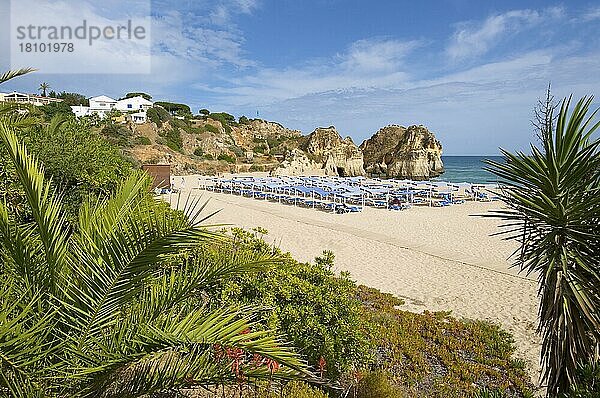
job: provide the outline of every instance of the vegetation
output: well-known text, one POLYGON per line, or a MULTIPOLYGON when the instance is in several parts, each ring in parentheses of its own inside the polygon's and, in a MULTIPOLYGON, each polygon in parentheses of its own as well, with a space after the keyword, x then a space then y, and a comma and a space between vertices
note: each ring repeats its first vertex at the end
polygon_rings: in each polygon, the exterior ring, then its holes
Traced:
POLYGON ((397 387, 402 389, 406 396, 431 397, 463 396, 477 392, 480 388, 497 388, 509 396, 525 397, 530 396, 530 386, 523 361, 514 358, 515 349, 512 337, 497 325, 483 321, 458 320, 453 318, 447 312, 416 314, 395 309, 402 301, 389 294, 383 294, 374 289, 360 286, 359 293, 360 300, 364 304, 361 323, 371 325, 367 330, 369 339, 377 349, 377 354, 371 368, 386 372, 397 387))
POLYGON ((126 126, 122 124, 115 123, 112 121, 112 117, 107 115, 102 123, 104 125, 100 131, 101 134, 111 143, 121 148, 126 147, 130 147, 133 145, 132 138, 133 134, 131 130, 126 126))
POLYGON ((57 98, 64 100, 61 102, 69 106, 89 106, 89 101, 85 95, 77 93, 68 93, 64 91, 59 93, 52 91, 49 93, 49 97, 57 98))
POLYGON ((0 367, 0 394, 15 396, 137 396, 172 391, 177 388, 234 384, 259 380, 272 381, 298 378, 308 375, 297 355, 282 346, 272 331, 252 331, 253 308, 222 308, 212 311, 189 302, 198 303, 212 287, 223 279, 264 269, 277 260, 270 256, 222 252, 231 261, 214 264, 197 257, 183 263, 171 260, 206 243, 211 246, 228 242, 226 237, 197 225, 196 204, 191 204, 189 218, 155 201, 148 194, 149 178, 141 173, 135 173, 118 185, 113 197, 87 201, 82 205, 75 229, 66 224, 61 194, 45 179, 42 166, 17 139, 16 131, 37 121, 4 112, 0 118, 0 141, 10 160, 31 211, 30 221, 22 222, 4 202, 0 203, 0 264, 2 275, 0 282, 0 337, 2 356, 0 367), (251 366, 240 366, 247 356, 254 359, 251 366))
MULTIPOLYGON (((44 126, 33 125, 19 132, 21 138, 27 142, 29 150, 44 164, 45 177, 53 180, 54 184, 63 190, 62 205, 68 220, 73 221, 77 216, 80 206, 87 198, 107 195, 115 191, 118 182, 131 172, 131 165, 118 150, 108 143, 99 135, 79 121, 62 119, 57 116, 52 123, 44 126)), ((4 192, 11 207, 20 211, 22 215, 29 214, 31 210, 27 209, 25 193, 14 177, 15 171, 5 149, 0 147, 0 164, 4 174, 0 182, 0 190, 4 192)))
POLYGON ((189 106, 184 104, 167 102, 163 102, 159 101, 154 104, 163 108, 170 113, 174 115, 181 116, 191 116, 191 110, 189 106))
POLYGON ((224 153, 222 153, 218 155, 217 160, 220 160, 225 161, 228 163, 236 163, 236 159, 234 156, 224 153))
POLYGON ((43 97, 46 97, 47 95, 47 91, 50 87, 50 85, 48 83, 44 82, 42 83, 41 83, 38 89, 43 97))
POLYGON ((137 145, 151 145, 151 140, 148 138, 144 136, 139 136, 135 138, 134 144, 137 145))
MULTIPOLYGON (((261 239, 262 229, 257 229, 254 234, 234 228, 233 232, 235 249, 243 253, 247 251, 265 255, 273 254, 282 259, 280 263, 269 272, 250 276, 243 276, 227 282, 220 289, 218 305, 232 305, 236 303, 244 305, 268 307, 273 309, 262 313, 262 326, 268 328, 274 328, 283 332, 296 347, 302 347, 303 354, 314 368, 322 370, 325 377, 335 379, 367 356, 368 344, 361 331, 359 316, 360 303, 355 296, 356 287, 347 274, 336 278, 331 270, 333 259, 332 253, 327 253, 314 264, 297 262, 288 254, 284 254, 268 245, 261 239)), ((223 261, 218 253, 210 253, 219 261, 223 261)))
POLYGON ((197 156, 202 157, 204 154, 204 152, 202 148, 200 147, 196 147, 193 152, 194 155, 197 156))
POLYGON ((210 132, 214 134, 218 134, 219 133, 219 129, 216 127, 210 124, 205 124, 203 127, 204 130, 208 132, 210 132))
POLYGON ((239 124, 243 124, 247 125, 250 124, 250 120, 245 116, 243 115, 239 117, 239 124))
POLYGON ((147 118, 152 122, 156 124, 159 128, 162 127, 163 123, 167 121, 172 119, 172 116, 164 108, 160 107, 153 107, 147 110, 147 118))
POLYGON ((220 113, 210 113, 207 117, 220 122, 227 134, 231 134, 232 130, 230 126, 236 124, 236 121, 234 116, 230 114, 222 112, 220 113))
POLYGON ((564 99, 554 127, 551 106, 544 125, 546 133, 540 134, 541 148, 532 145, 530 154, 518 152, 514 154, 503 150, 504 163, 488 161, 490 171, 500 177, 502 186, 502 198, 509 209, 493 212, 492 216, 504 219, 512 226, 508 236, 519 241, 521 246, 515 265, 528 274, 538 275, 541 300, 538 330, 543 337, 542 356, 545 379, 548 385, 548 397, 568 392, 573 385, 580 385, 577 376, 578 363, 594 361, 600 335, 600 237, 598 226, 600 218, 600 142, 591 135, 600 125, 593 122, 596 112, 587 116, 592 99, 583 97, 576 105, 569 117, 570 99, 564 99))
POLYGON ((131 92, 124 95, 126 96, 120 99, 127 99, 140 96, 141 97, 151 102, 152 96, 146 93, 140 92, 131 92))
POLYGON ((312 387, 305 383, 297 381, 292 381, 284 386, 278 391, 264 391, 257 397, 262 398, 328 398, 329 395, 316 387, 312 387))
POLYGON ((46 105, 40 106, 38 108, 45 116, 48 120, 58 115, 70 116, 74 116, 71 108, 68 104, 64 102, 56 102, 50 103, 46 105))
POLYGON ((160 142, 175 151, 181 152, 183 148, 183 143, 180 131, 178 127, 175 127, 159 132, 159 136, 163 138, 163 142, 160 142))
POLYGON ((199 114, 206 116, 208 116, 210 113, 211 112, 207 109, 200 109, 199 112, 199 114))

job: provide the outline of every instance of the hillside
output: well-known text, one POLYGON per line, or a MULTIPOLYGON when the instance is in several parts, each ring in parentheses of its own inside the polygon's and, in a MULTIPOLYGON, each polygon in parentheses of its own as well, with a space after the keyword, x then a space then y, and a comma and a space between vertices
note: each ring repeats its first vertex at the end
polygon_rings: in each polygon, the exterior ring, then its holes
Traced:
POLYGON ((174 116, 158 106, 148 111, 149 122, 141 124, 128 123, 122 124, 109 123, 101 129, 101 133, 110 141, 120 146, 124 152, 141 164, 171 164, 173 174, 216 174, 228 172, 235 173, 254 171, 269 172, 275 175, 303 175, 374 176, 423 179, 439 175, 444 171, 441 159, 441 143, 424 126, 388 126, 381 129, 359 147, 349 137, 343 138, 333 125, 326 128, 319 127, 305 137, 300 131, 286 128, 279 123, 242 117, 238 120, 226 113, 210 113, 194 116, 174 116))

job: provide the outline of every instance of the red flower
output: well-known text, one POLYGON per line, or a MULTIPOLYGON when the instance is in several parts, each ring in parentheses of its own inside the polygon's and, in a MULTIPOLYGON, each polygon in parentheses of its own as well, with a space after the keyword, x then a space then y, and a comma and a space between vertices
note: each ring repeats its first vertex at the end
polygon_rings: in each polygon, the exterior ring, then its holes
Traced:
POLYGON ((266 361, 266 365, 267 367, 270 371, 272 373, 276 372, 279 369, 280 365, 278 362, 269 358, 267 358, 266 361))
POLYGON ((327 364, 325 359, 321 356, 318 363, 321 379, 323 376, 323 374, 327 364))

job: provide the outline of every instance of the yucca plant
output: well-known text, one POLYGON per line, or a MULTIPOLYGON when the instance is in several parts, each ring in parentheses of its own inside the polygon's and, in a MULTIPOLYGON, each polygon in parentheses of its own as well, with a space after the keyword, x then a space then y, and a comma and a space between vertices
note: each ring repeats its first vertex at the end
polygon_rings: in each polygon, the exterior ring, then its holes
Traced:
POLYGON ((541 361, 544 369, 543 377, 547 384, 547 395, 553 397, 568 391, 570 385, 577 383, 576 371, 579 363, 592 361, 600 335, 600 166, 599 141, 591 136, 600 124, 594 122, 595 112, 588 115, 592 97, 583 97, 570 112, 571 98, 563 100, 556 123, 542 138, 541 148, 531 145, 531 153, 502 151, 504 162, 488 161, 488 170, 498 176, 501 182, 501 196, 508 209, 491 212, 491 216, 507 220, 509 238, 518 240, 522 246, 516 254, 516 264, 521 270, 538 277, 540 301, 538 330, 543 340, 541 361))
POLYGON ((5 203, 0 204, 0 395, 33 396, 130 397, 191 387, 244 383, 253 380, 276 380, 309 377, 303 361, 272 332, 253 331, 253 308, 226 308, 210 312, 197 303, 208 288, 221 279, 267 268, 278 260, 263 254, 243 257, 231 252, 233 260, 222 265, 206 262, 199 258, 182 262, 164 260, 203 244, 217 245, 228 237, 199 225, 201 208, 196 201, 188 206, 189 217, 179 215, 148 195, 149 177, 137 172, 123 182, 112 197, 103 200, 89 201, 82 206, 76 229, 66 225, 60 195, 44 177, 43 168, 19 141, 10 118, 0 116, 0 142, 9 155, 22 186, 31 212, 31 222, 19 223, 5 203))

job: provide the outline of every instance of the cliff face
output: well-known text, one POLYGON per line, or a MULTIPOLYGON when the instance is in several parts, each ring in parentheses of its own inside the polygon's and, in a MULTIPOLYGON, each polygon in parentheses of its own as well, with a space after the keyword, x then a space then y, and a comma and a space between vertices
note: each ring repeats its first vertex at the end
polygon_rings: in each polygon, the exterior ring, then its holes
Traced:
POLYGON ((363 156, 361 151, 353 142, 350 137, 343 139, 332 125, 331 127, 325 128, 317 128, 310 134, 302 139, 299 146, 300 150, 296 150, 287 152, 285 160, 280 167, 273 172, 274 175, 299 175, 303 174, 324 175, 347 176, 357 176, 366 174, 363 168, 363 156))
POLYGON ((391 178, 395 178, 419 180, 424 180, 441 175, 444 171, 443 164, 441 159, 442 145, 428 129, 423 126, 411 126, 407 128, 396 125, 391 125, 381 129, 369 139, 362 143, 360 147, 363 153, 367 174, 380 175, 391 178))

